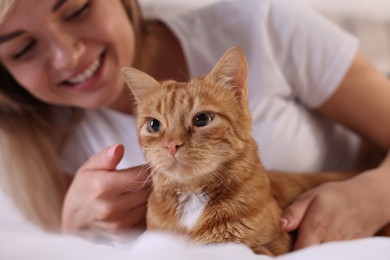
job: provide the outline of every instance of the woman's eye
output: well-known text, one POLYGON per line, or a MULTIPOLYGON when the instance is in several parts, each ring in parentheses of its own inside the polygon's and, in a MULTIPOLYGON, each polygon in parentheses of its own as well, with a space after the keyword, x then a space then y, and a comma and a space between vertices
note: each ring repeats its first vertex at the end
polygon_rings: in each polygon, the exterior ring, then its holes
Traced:
POLYGON ((193 120, 193 125, 195 126, 202 127, 207 125, 212 121, 214 117, 214 113, 210 112, 203 112, 196 115, 193 120))
POLYGON ((69 21, 78 17, 85 13, 87 11, 88 11, 91 5, 91 1, 87 1, 83 6, 74 12, 69 15, 65 18, 65 21, 69 21))
POLYGON ((36 40, 33 40, 31 41, 24 47, 19 51, 16 53, 12 55, 12 58, 16 60, 20 58, 26 54, 35 46, 37 42, 36 40))
POLYGON ((147 130, 152 133, 158 132, 160 128, 160 122, 156 119, 152 118, 148 120, 147 125, 147 130))

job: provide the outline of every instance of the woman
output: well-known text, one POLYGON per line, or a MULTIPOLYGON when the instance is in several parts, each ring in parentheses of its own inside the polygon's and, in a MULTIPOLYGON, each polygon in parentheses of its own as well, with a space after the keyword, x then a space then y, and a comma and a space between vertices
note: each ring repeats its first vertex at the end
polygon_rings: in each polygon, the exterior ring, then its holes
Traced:
MULTIPOLYGON (((2 177, 7 181, 5 187, 25 213, 46 228, 87 235, 99 235, 112 238, 124 231, 143 226, 149 185, 147 170, 142 169, 143 160, 137 144, 130 94, 120 75, 120 68, 131 65, 161 80, 170 78, 183 81, 193 76, 205 75, 225 50, 234 45, 240 46, 246 54, 249 62, 250 107, 254 120, 254 136, 259 143, 263 162, 267 168, 290 171, 315 171, 352 169, 357 157, 359 142, 357 134, 384 150, 390 147, 389 81, 374 69, 358 50, 356 40, 306 8, 287 1, 257 0, 226 1, 182 16, 166 17, 152 21, 142 21, 136 1, 72 0, 44 0, 38 6, 27 0, 1 0, 0 49, 1 73, 1 149, 8 152, 2 159, 2 177)), ((382 164, 367 171, 348 181, 323 185, 302 196, 286 210, 283 220, 286 230, 298 229, 297 249, 322 242, 371 236, 390 220, 388 183, 390 179, 387 169, 390 165, 388 157, 382 164)))

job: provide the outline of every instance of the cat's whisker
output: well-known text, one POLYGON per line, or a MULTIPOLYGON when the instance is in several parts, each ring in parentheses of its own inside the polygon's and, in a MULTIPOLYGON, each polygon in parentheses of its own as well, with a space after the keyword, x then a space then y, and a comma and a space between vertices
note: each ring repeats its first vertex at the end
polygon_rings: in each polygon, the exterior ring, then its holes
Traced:
MULTIPOLYGON (((222 165, 218 165, 217 171, 213 171, 210 176, 212 178, 217 178, 219 182, 225 185, 223 179, 224 181, 224 176, 220 176, 222 171, 223 172, 229 175, 231 179, 239 185, 242 185, 247 186, 245 182, 239 178, 240 177, 232 173, 229 169, 222 165)), ((194 172, 203 172, 205 168, 209 168, 210 166, 202 160, 196 160, 196 163, 193 164, 194 170, 194 172)), ((209 154, 205 157, 207 157, 209 161, 219 161, 220 159, 220 155, 213 154, 209 154)), ((236 152, 231 156, 233 157, 240 158, 240 160, 245 161, 247 165, 250 165, 255 163, 244 158, 239 156, 240 155, 236 152)), ((157 166, 158 165, 159 165, 165 161, 161 158, 157 158, 161 160, 155 160, 157 166)), ((200 148, 198 152, 195 148, 193 154, 200 153, 201 149, 200 148)))
POLYGON ((244 162, 245 162, 245 165, 249 166, 253 166, 257 165, 257 162, 252 160, 249 160, 249 159, 245 157, 240 155, 239 152, 235 151, 231 151, 234 152, 234 159, 239 159, 244 162))
POLYGON ((239 176, 237 176, 231 171, 229 169, 222 165, 220 165, 221 169, 229 174, 230 177, 236 184, 240 186, 244 186, 246 188, 248 187, 246 183, 239 178, 239 176))
POLYGON ((133 176, 130 179, 129 177, 128 183, 137 184, 142 184, 135 189, 127 189, 127 191, 132 192, 137 192, 145 188, 147 185, 152 183, 152 179, 150 173, 149 175, 150 166, 146 164, 147 165, 142 165, 141 168, 138 173, 133 176), (139 176, 146 174, 148 175, 144 181, 137 181, 135 180, 142 178, 139 176))
POLYGON ((183 77, 187 82, 191 80, 190 79, 189 77, 183 68, 177 64, 175 66, 178 71, 179 72, 182 77, 183 75, 183 77))
POLYGON ((218 175, 218 172, 214 172, 213 171, 212 176, 215 178, 219 180, 219 184, 220 184, 226 188, 230 191, 232 192, 233 190, 227 185, 226 184, 224 179, 218 175))
MULTIPOLYGON (((208 178, 211 179, 211 182, 215 181, 213 179, 213 178, 217 179, 219 182, 219 184, 223 185, 223 186, 231 191, 232 191, 230 187, 226 185, 225 180, 223 176, 220 176, 220 172, 218 168, 217 170, 212 171, 208 173, 208 178)), ((208 167, 208 165, 204 162, 203 161, 200 163, 198 163, 195 170, 196 170, 200 167, 208 167)), ((221 169, 225 171, 227 170, 225 169, 221 169)), ((201 169, 198 170, 201 171, 201 169)), ((219 167, 221 167, 220 165, 219 167)))
POLYGON ((142 156, 143 154, 143 152, 141 151, 136 151, 126 150, 126 153, 132 155, 142 156))

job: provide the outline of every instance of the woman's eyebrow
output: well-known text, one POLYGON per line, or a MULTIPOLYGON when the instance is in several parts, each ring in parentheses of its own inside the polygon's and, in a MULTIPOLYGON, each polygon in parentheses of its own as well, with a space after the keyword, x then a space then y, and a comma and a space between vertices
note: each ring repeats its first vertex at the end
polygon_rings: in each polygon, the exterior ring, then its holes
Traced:
POLYGON ((22 30, 18 30, 18 31, 13 32, 3 35, 0 36, 0 44, 1 44, 10 40, 14 39, 14 38, 19 36, 25 33, 26 32, 22 30))
POLYGON ((57 0, 55 4, 53 6, 51 11, 54 12, 55 12, 59 9, 60 9, 63 4, 66 4, 64 3, 68 1, 66 0, 57 0))
MULTIPOLYGON (((17 31, 9 33, 4 35, 0 35, 0 44, 4 43, 13 39, 25 33, 25 31, 21 30, 17 30, 17 31)), ((63 6, 68 0, 57 0, 53 6, 51 11, 54 12, 55 12, 63 6)))

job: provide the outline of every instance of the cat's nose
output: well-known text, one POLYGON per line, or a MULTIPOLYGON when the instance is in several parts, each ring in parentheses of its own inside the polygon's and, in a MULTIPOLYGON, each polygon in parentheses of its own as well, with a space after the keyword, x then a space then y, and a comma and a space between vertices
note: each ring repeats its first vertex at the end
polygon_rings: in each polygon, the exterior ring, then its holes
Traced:
POLYGON ((164 145, 164 147, 168 149, 172 155, 175 155, 177 151, 178 148, 184 144, 181 142, 170 142, 164 145))

